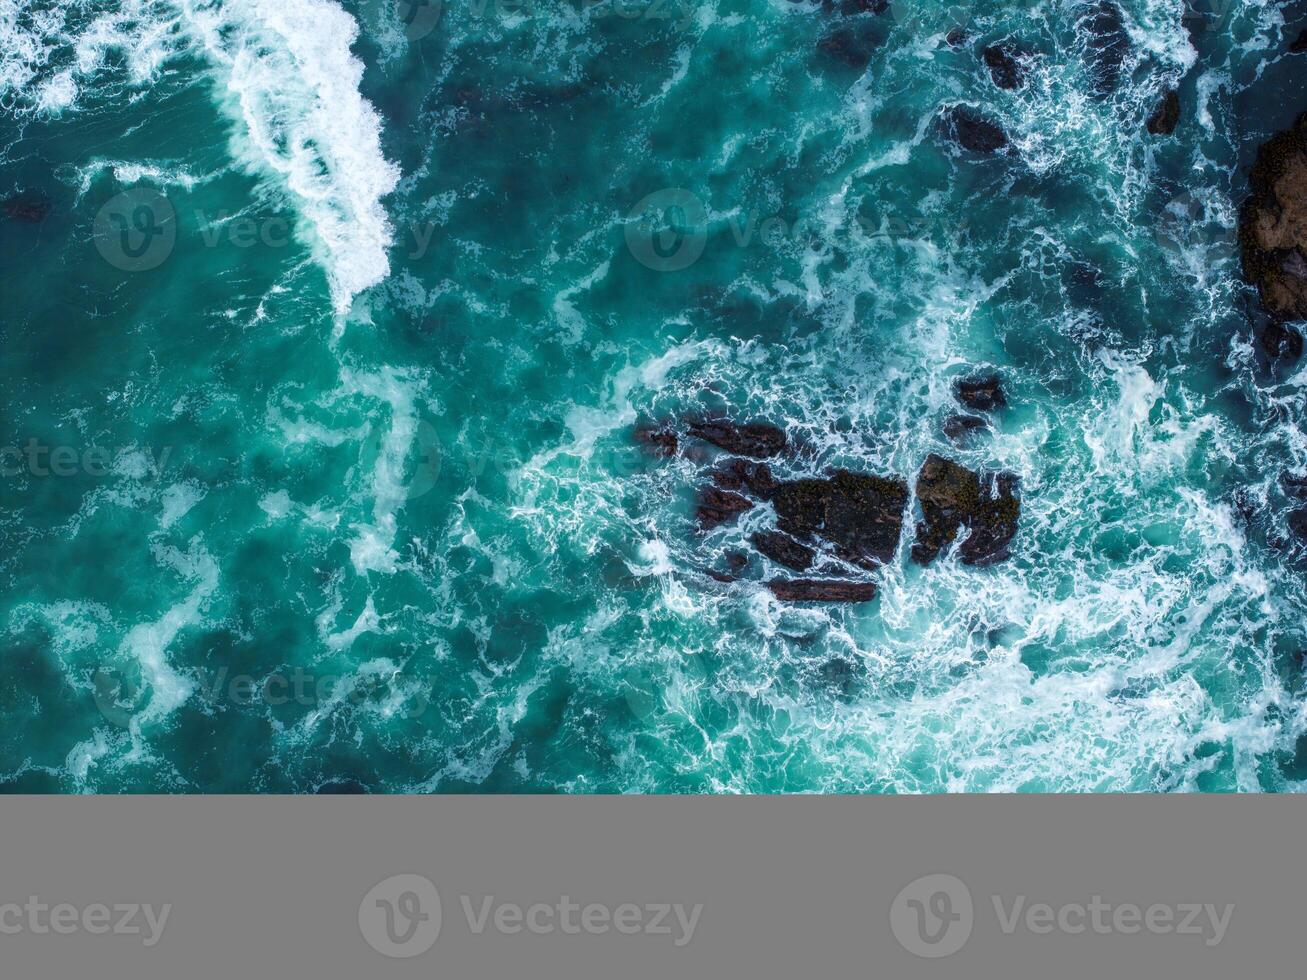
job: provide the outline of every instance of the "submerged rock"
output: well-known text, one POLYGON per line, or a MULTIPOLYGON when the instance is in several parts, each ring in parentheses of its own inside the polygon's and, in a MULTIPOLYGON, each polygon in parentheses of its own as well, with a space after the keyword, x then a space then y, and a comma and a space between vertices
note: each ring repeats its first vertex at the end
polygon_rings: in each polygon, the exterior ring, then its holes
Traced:
POLYGON ((1171 135, 1177 127, 1181 113, 1181 107, 1178 92, 1173 89, 1167 92, 1158 106, 1148 120, 1146 125, 1149 133, 1155 135, 1171 135))
POLYGON ((701 527, 707 530, 715 528, 752 509, 755 504, 740 494, 721 490, 715 487, 705 487, 700 491, 697 515, 701 527))
POLYGON ((1290 44, 1289 51, 1292 53, 1307 53, 1307 29, 1304 29, 1297 37, 1295 41, 1290 44))
POLYGON ((877 588, 874 583, 836 580, 772 580, 767 585, 775 597, 783 601, 797 602, 857 603, 871 601, 876 596, 877 588))
POLYGON ((707 574, 716 581, 726 584, 737 582, 740 574, 749 566, 749 555, 737 550, 727 551, 722 557, 728 569, 724 572, 712 569, 708 570, 707 574))
POLYGON ((1017 55, 1016 49, 1006 44, 984 46, 981 52, 982 59, 989 70, 994 84, 1001 89, 1010 90, 1022 87, 1025 82, 1025 69, 1017 55))
POLYGON ((42 222, 49 216, 53 206, 51 201, 43 195, 33 192, 26 192, 9 198, 4 201, 2 206, 5 216, 12 220, 34 224, 42 222))
POLYGON ((1307 114, 1301 115, 1292 128, 1278 134, 1260 148, 1250 176, 1252 193, 1239 212, 1239 237, 1245 278, 1258 289, 1262 305, 1272 319, 1272 325, 1261 334, 1261 344, 1270 356, 1300 356, 1303 338, 1284 323, 1307 319, 1307 114))
POLYGON ((988 374, 957 379, 954 385, 955 396, 960 403, 972 410, 990 412, 1008 405, 1003 391, 1001 378, 996 374, 988 374))
POLYGON ((985 419, 976 416, 964 415, 952 415, 945 421, 943 430, 946 437, 955 443, 962 443, 968 440, 973 434, 987 428, 988 424, 985 419))
POLYGON ((1301 507, 1292 511, 1288 514, 1287 521, 1288 528, 1300 542, 1307 542, 1307 507, 1301 507))
POLYGON ((1307 500, 1307 476, 1284 472, 1280 478, 1280 485, 1285 494, 1290 497, 1301 500, 1307 500))
POLYGON ((1099 0, 1080 21, 1086 35, 1086 43, 1091 69, 1091 93, 1100 98, 1105 98, 1115 92, 1120 82, 1124 61, 1131 51, 1132 45, 1121 9, 1113 0, 1099 0))
POLYGON ((1268 358, 1273 361, 1281 359, 1290 362, 1296 361, 1302 356, 1304 348, 1303 337, 1296 329, 1278 321, 1272 321, 1261 328, 1257 335, 1258 343, 1268 358))
POLYGON ((1014 474, 981 475, 936 454, 931 454, 923 465, 917 479, 916 492, 922 508, 923 520, 918 523, 911 557, 921 565, 928 565, 955 540, 959 531, 965 527, 971 532, 958 550, 963 564, 985 566, 1010 557, 1009 546, 1018 529, 1020 501, 1016 494, 1017 478, 1014 474))
POLYGON ((865 566, 888 563, 897 551, 909 491, 905 481, 859 474, 841 470, 828 479, 809 479, 781 483, 772 500, 782 530, 800 539, 816 537, 831 543, 841 558, 865 566))
POLYGON ((822 7, 828 13, 837 13, 843 16, 850 17, 865 14, 880 15, 890 8, 890 0, 822 0, 822 7))
POLYGON ((773 457, 782 453, 787 448, 787 438, 783 430, 766 424, 747 424, 741 425, 727 421, 691 422, 689 426, 690 434, 734 454, 759 459, 773 457))
POLYGON ((851 26, 835 29, 822 36, 816 45, 820 52, 851 67, 861 70, 870 62, 879 42, 875 34, 865 27, 851 26))
POLYGON ((678 449, 678 438, 675 432, 655 425, 639 425, 634 431, 635 441, 645 447, 656 455, 664 457, 671 457, 675 455, 678 449))
POLYGON ((779 485, 770 468, 766 463, 742 459, 733 459, 719 466, 712 474, 713 482, 722 489, 733 491, 746 491, 764 500, 770 499, 779 485))
POLYGON ((1000 127, 969 108, 962 106, 956 106, 947 110, 943 118, 946 129, 950 137, 963 148, 972 152, 989 154, 994 153, 1008 146, 1009 142, 1006 134, 1000 127))
POLYGON ((759 552, 773 561, 799 572, 808 571, 814 564, 816 557, 816 551, 798 542, 788 535, 778 531, 757 532, 749 539, 759 552))

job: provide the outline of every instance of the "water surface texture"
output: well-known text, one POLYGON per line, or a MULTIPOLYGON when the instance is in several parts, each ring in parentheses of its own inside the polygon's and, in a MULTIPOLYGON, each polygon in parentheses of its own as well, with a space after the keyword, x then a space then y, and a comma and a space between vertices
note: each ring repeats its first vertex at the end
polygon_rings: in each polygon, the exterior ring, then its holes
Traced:
POLYGON ((0 239, 0 787, 15 792, 684 792, 1295 791, 1307 785, 1304 567, 1281 477, 1307 468, 1306 372, 1267 362, 1254 340, 1256 297, 1241 280, 1236 224, 1257 147, 1307 108, 1307 54, 1290 53, 1307 11, 1269 0, 791 2, 787 0, 447 0, 443 4, 316 0, 0 0, 0 239), (772 461, 782 479, 843 468, 913 481, 929 453, 1019 477, 1023 511, 1009 560, 977 568, 948 553, 925 568, 911 561, 913 514, 871 603, 783 604, 763 585, 777 570, 755 552, 735 583, 722 582, 726 557, 772 520, 765 505, 704 534, 694 506, 716 454, 688 438, 666 458, 633 437, 638 425, 716 415, 780 425, 800 452, 772 461), (944 436, 957 378, 997 371, 1009 402, 961 447, 944 436), (1009 145, 995 154, 959 148, 941 121, 959 106, 1001 128, 1009 145), (1182 108, 1173 136, 1151 134, 1145 124, 1172 88, 1182 108))

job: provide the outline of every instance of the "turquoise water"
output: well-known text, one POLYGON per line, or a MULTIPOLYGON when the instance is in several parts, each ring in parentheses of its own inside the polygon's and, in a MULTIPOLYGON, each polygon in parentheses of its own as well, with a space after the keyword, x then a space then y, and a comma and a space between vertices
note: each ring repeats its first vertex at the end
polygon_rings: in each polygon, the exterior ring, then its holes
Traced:
POLYGON ((19 792, 667 792, 1298 791, 1307 779, 1303 565, 1287 528, 1280 474, 1307 466, 1302 424, 1307 374, 1258 358, 1233 230, 1255 148, 1307 106, 1304 57, 1285 54, 1307 11, 1259 0, 1121 0, 1131 45, 1115 89, 1101 97, 1073 0, 962 5, 896 0, 879 15, 779 0, 343 2, 306 0, 0 0, 0 194, 47 202, 42 220, 0 220, 0 406, 6 467, 0 485, 0 787, 19 792), (805 452, 776 465, 789 478, 840 466, 912 480, 929 452, 1020 475, 1024 509, 1011 560, 988 568, 910 562, 911 532, 866 605, 788 607, 770 597, 760 557, 733 586, 705 575, 760 525, 762 510, 702 535, 692 512, 710 462, 699 447, 662 459, 632 439, 637 424, 713 411, 783 425, 805 452), (942 436, 956 378, 982 369, 1001 372, 1011 405, 963 449, 942 436), (940 110, 963 103, 1003 126, 1012 147, 991 157, 957 149, 939 129, 940 110), (976 51, 1003 38, 1031 54, 1024 88, 996 89, 976 51), (1184 105, 1174 137, 1149 136, 1143 124, 1170 86, 1184 105))

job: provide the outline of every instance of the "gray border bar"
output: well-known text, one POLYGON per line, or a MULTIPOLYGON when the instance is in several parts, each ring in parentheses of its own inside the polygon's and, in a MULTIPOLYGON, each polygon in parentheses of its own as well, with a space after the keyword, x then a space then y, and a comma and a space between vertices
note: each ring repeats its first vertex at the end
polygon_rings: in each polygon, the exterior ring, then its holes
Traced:
POLYGON ((754 798, 134 798, 10 798, 0 802, 0 958, 5 976, 177 978, 285 977, 512 978, 822 977, 826 978, 1159 978, 1302 977, 1299 941, 1307 917, 1303 806, 1296 798, 1140 797, 754 798))

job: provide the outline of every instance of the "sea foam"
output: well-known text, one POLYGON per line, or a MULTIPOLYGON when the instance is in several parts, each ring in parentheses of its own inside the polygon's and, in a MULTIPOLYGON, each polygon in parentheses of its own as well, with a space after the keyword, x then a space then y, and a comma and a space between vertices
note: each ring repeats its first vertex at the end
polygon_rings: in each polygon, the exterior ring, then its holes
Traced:
POLYGON ((252 173, 273 173, 291 195, 307 222, 307 237, 326 263, 335 314, 343 318, 359 293, 386 279, 390 269, 387 252, 394 235, 382 200, 398 183, 399 171, 381 152, 381 119, 359 90, 364 65, 350 52, 359 30, 353 18, 335 3, 318 0, 180 0, 187 30, 218 75, 224 108, 241 123, 233 141, 233 153, 252 173))

